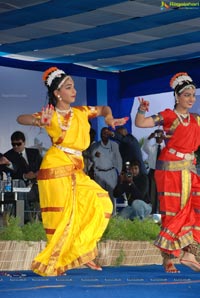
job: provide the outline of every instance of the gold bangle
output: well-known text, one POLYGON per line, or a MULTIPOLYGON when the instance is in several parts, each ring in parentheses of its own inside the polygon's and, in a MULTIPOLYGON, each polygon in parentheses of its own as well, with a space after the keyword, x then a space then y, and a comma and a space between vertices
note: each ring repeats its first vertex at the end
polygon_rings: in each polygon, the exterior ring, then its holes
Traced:
POLYGON ((36 118, 34 117, 33 116, 31 125, 35 125, 36 123, 36 118))
POLYGON ((42 127, 41 122, 41 120, 40 119, 36 119, 35 124, 36 126, 41 127, 42 127))
POLYGON ((40 119, 34 118, 33 117, 32 124, 32 125, 36 126, 41 127, 41 124, 40 119))

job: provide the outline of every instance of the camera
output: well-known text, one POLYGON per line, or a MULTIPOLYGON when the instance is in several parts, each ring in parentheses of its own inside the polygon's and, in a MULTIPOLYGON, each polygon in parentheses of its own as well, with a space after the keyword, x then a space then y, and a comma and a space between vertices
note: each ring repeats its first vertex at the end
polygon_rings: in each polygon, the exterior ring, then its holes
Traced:
POLYGON ((156 132, 155 134, 155 138, 162 137, 163 133, 162 135, 162 132, 156 132))
POLYGON ((126 172, 125 174, 127 178, 131 178, 132 177, 132 173, 130 172, 126 172))
POLYGON ((125 174, 127 178, 131 178, 132 177, 132 173, 130 167, 130 163, 128 160, 125 164, 125 174))

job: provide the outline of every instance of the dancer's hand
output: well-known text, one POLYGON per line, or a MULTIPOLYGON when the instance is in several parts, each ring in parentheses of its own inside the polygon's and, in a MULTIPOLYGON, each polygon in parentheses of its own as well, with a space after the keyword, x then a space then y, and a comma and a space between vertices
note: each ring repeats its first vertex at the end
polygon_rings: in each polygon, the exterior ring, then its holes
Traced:
POLYGON ((143 112, 149 111, 149 101, 144 100, 144 99, 139 97, 138 99, 140 104, 139 109, 141 111, 145 111, 143 112))
POLYGON ((129 117, 122 117, 124 118, 119 118, 115 119, 115 118, 108 119, 106 120, 106 124, 110 126, 111 126, 114 130, 116 126, 120 126, 126 124, 126 123, 129 119, 129 117))
POLYGON ((53 105, 47 105, 47 107, 43 107, 41 114, 41 118, 40 120, 41 126, 48 126, 50 125, 54 110, 54 109, 53 105))

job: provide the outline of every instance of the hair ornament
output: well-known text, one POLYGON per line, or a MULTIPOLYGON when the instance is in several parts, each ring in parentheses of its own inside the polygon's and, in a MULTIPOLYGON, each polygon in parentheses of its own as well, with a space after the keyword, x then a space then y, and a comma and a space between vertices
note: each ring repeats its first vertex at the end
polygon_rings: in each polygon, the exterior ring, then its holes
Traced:
POLYGON ((65 73, 64 71, 59 69, 56 67, 52 67, 48 69, 44 72, 43 76, 43 80, 48 87, 50 87, 54 79, 57 78, 61 77, 62 74, 66 74, 65 73))
POLYGON ((43 74, 43 78, 42 76, 43 81, 47 81, 46 80, 49 75, 49 74, 58 69, 57 67, 52 67, 48 68, 43 74))
POLYGON ((173 90, 174 89, 179 85, 181 85, 185 82, 190 82, 192 83, 193 81, 191 77, 185 72, 181 72, 176 74, 171 78, 170 82, 170 86, 173 90))

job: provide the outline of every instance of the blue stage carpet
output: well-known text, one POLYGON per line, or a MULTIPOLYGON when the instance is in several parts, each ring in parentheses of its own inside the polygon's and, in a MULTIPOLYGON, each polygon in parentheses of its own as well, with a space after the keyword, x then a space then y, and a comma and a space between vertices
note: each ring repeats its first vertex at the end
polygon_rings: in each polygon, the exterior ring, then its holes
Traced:
POLYGON ((13 298, 29 298, 33 297, 42 298, 64 298, 68 297, 73 298, 129 298, 172 298, 170 297, 183 298, 187 297, 189 298, 198 297, 200 292, 200 273, 195 272, 181 264, 176 267, 182 271, 178 274, 165 273, 161 265, 149 265, 151 266, 104 267, 102 271, 94 271, 90 269, 79 269, 68 271, 67 275, 56 277, 41 277, 30 271, 16 272, 0 272, 0 297, 4 298, 8 297, 13 298))

